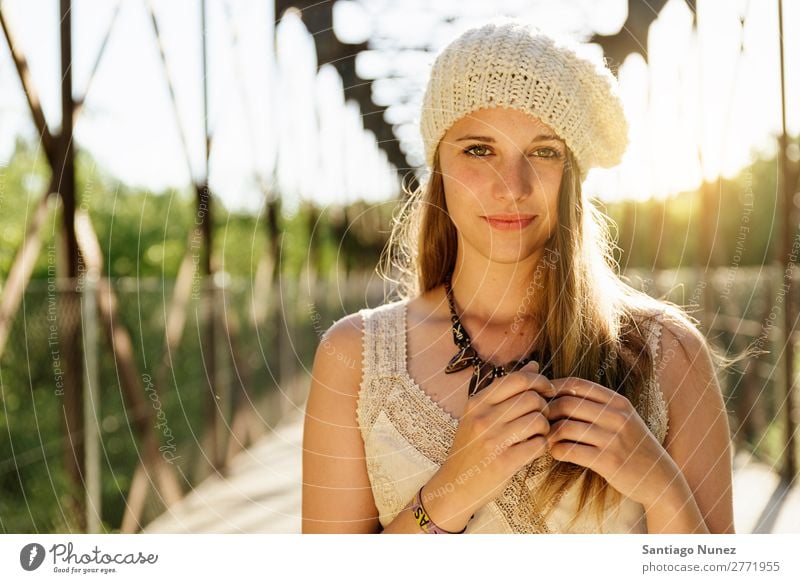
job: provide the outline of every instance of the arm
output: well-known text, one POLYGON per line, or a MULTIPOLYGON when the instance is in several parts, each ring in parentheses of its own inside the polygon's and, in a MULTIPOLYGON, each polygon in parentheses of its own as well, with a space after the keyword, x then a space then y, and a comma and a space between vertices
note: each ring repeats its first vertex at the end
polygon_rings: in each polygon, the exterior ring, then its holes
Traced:
MULTIPOLYGON (((361 381, 362 359, 361 316, 353 314, 336 322, 323 336, 315 354, 310 391, 305 414, 303 444, 302 533, 422 533, 411 511, 412 498, 385 530, 381 529, 366 466, 364 446, 356 415, 357 396, 361 381)), ((453 517, 439 525, 459 531, 467 521, 456 512, 448 508, 446 496, 430 500, 424 495, 431 489, 436 489, 441 478, 437 472, 423 489, 423 502, 433 517, 453 517)))
POLYGON ((376 533, 380 527, 366 467, 363 442, 356 418, 356 403, 361 377, 361 317, 357 314, 352 314, 336 322, 323 336, 315 354, 310 391, 305 414, 303 444, 302 533, 376 533))
POLYGON ((674 463, 673 471, 665 476, 665 486, 662 496, 647 509, 648 532, 691 532, 734 533, 732 494, 732 468, 730 435, 727 415, 706 339, 689 321, 680 326, 665 320, 662 335, 662 360, 657 365, 658 380, 668 406, 670 426, 664 445, 674 463))
MULTIPOLYGON (((465 511, 463 505, 454 504, 454 499, 449 496, 431 496, 430 492, 444 491, 448 480, 438 472, 423 486, 421 497, 423 506, 435 523, 439 526, 454 533, 458 533, 466 526, 470 519, 469 510, 465 511)), ((414 502, 413 496, 404 507, 404 508, 382 532, 386 534, 406 534, 410 533, 421 534, 422 530, 417 521, 411 508, 414 502)))

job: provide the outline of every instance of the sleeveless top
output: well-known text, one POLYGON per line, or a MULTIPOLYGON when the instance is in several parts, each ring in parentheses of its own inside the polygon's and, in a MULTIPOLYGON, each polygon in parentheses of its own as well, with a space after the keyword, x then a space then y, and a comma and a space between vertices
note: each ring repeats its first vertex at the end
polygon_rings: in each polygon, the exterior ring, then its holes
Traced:
MULTIPOLYGON (((446 459, 459 421, 428 395, 408 374, 406 356, 406 311, 408 299, 359 310, 363 325, 363 354, 362 377, 357 399, 356 416, 364 443, 367 469, 381 525, 385 528, 409 503, 418 491, 436 472, 446 459)), ((517 471, 502 493, 475 513, 465 529, 467 533, 647 533, 643 506, 621 495, 619 504, 608 503, 602 521, 598 520, 596 511, 575 514, 583 477, 578 478, 545 509, 535 509, 534 494, 543 472, 554 460, 548 452, 517 471)), ((663 444, 668 428, 668 411, 654 372, 648 379, 634 406, 658 441, 663 444)), ((656 313, 654 318, 643 324, 654 364, 658 361, 663 313, 656 313)))

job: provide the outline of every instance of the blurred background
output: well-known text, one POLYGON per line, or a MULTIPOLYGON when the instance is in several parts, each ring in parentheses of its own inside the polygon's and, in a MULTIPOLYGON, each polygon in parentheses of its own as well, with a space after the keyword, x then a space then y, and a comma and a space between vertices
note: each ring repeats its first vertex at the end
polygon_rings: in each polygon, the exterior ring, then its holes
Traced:
POLYGON ((322 333, 339 317, 390 298, 393 290, 374 271, 398 207, 424 174, 417 115, 428 70, 438 50, 465 28, 497 15, 519 16, 555 34, 584 42, 616 72, 631 123, 631 147, 618 168, 591 171, 584 188, 613 221, 621 271, 633 286, 688 307, 713 345, 732 355, 749 345, 767 352, 725 372, 722 378, 734 445, 737 532, 800 532, 797 429, 800 412, 796 393, 798 292, 794 270, 799 248, 796 207, 800 206, 800 35, 800 0, 539 1, 349 0, 314 2, 248 0, 0 0, 0 481, 0 532, 300 532, 302 416, 313 355, 322 333))

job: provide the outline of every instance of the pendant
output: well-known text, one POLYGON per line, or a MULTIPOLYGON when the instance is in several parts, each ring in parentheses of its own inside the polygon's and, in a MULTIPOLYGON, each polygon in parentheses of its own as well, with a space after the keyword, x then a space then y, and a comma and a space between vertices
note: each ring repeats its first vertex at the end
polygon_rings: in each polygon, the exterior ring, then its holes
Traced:
MULTIPOLYGON (((454 373, 471 366, 474 370, 469 382, 468 396, 473 396, 478 392, 491 384, 495 379, 520 369, 535 357, 542 364, 537 351, 532 352, 529 356, 518 361, 510 362, 504 366, 497 366, 483 361, 471 345, 471 340, 468 333, 464 328, 456 312, 451 286, 450 276, 444 281, 451 316, 453 340, 459 350, 451 359, 445 369, 446 374, 454 373)), ((549 378, 549 361, 540 372, 549 378)))
POLYGON ((469 345, 461 349, 449 362, 445 370, 446 374, 457 372, 470 366, 474 366, 480 360, 471 345, 469 345))
POLYGON ((503 367, 497 367, 489 363, 474 366, 474 372, 470 382, 468 395, 472 396, 488 386, 497 378, 507 374, 503 367))

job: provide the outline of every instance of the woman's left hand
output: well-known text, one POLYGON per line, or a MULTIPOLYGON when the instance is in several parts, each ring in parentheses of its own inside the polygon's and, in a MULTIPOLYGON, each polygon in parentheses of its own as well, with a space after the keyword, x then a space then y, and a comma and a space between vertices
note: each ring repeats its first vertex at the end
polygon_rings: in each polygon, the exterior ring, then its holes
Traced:
POLYGON ((625 496, 648 507, 672 484, 680 472, 673 460, 648 428, 630 401, 624 396, 596 383, 576 377, 566 377, 552 380, 554 393, 543 396, 552 398, 545 410, 550 426, 548 441, 552 457, 557 460, 570 462, 589 468, 602 476, 613 487, 625 496))

